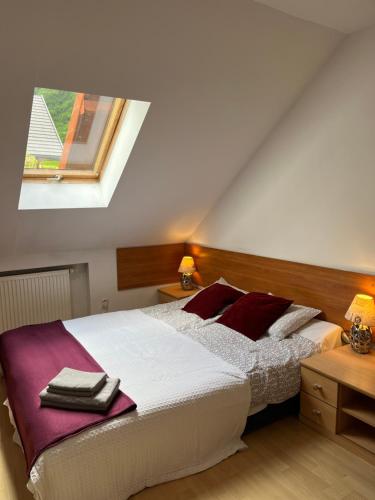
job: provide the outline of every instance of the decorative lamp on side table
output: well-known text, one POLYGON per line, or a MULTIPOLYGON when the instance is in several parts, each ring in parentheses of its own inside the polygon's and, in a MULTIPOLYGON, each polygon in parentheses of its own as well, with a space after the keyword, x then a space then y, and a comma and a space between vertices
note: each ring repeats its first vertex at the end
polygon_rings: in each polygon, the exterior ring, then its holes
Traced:
POLYGON ((354 298, 350 306, 345 315, 345 318, 353 323, 348 336, 349 341, 353 350, 360 354, 368 354, 372 340, 372 332, 370 327, 375 325, 375 306, 373 297, 363 294, 357 294, 354 298))
POLYGON ((193 257, 189 256, 184 256, 181 261, 178 271, 181 275, 181 288, 184 290, 194 290, 195 286, 192 280, 193 274, 196 270, 193 257))

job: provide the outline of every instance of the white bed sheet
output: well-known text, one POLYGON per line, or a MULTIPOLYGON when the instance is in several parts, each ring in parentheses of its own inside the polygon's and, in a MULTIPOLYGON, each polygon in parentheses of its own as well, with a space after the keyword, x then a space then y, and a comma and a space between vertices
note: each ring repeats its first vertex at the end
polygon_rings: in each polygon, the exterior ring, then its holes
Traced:
POLYGON ((300 361, 323 349, 332 347, 339 342, 341 328, 324 321, 315 320, 299 331, 282 340, 276 340, 266 335, 255 342, 243 335, 219 323, 214 322, 199 328, 181 330, 182 334, 200 343, 207 349, 248 375, 251 387, 251 409, 262 404, 278 404, 296 395, 300 389, 300 361))
POLYGON ((240 437, 245 426, 250 397, 249 381, 241 371, 209 352, 198 343, 178 333, 171 327, 137 310, 112 313, 67 321, 64 325, 90 353, 110 376, 121 378, 121 388, 138 403, 137 410, 87 430, 43 452, 32 469, 28 486, 38 500, 123 500, 146 487, 201 471, 217 463, 245 446, 240 437))
POLYGON ((341 327, 333 323, 321 320, 313 319, 295 332, 295 333, 315 343, 319 352, 322 352, 333 349, 342 345, 341 337, 342 329, 341 327))
MULTIPOLYGON (((342 345, 341 337, 342 329, 341 327, 333 323, 321 320, 312 319, 312 320, 295 332, 293 335, 298 335, 307 339, 315 344, 317 352, 322 352, 333 349, 342 345)), ((254 415, 264 409, 269 405, 265 404, 253 404, 251 402, 249 409, 248 416, 254 415)))

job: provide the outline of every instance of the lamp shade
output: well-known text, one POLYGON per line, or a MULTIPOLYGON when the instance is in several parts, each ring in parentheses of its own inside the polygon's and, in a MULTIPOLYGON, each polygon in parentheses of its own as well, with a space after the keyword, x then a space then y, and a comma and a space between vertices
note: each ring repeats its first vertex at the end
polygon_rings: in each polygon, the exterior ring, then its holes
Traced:
POLYGON ((354 322, 356 317, 361 317, 361 324, 369 326, 375 326, 375 306, 373 297, 367 295, 361 294, 357 294, 354 298, 350 306, 345 315, 346 319, 354 322))
POLYGON ((180 273, 191 273, 195 272, 196 269, 194 263, 193 257, 189 256, 184 256, 181 261, 178 271, 180 273))

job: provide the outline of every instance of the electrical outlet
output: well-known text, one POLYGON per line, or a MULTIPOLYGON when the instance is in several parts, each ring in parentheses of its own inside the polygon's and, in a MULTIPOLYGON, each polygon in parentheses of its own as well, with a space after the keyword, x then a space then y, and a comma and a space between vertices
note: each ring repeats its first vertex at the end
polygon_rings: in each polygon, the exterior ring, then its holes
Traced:
POLYGON ((101 309, 103 313, 107 313, 109 309, 109 300, 107 299, 102 299, 101 308, 101 309))

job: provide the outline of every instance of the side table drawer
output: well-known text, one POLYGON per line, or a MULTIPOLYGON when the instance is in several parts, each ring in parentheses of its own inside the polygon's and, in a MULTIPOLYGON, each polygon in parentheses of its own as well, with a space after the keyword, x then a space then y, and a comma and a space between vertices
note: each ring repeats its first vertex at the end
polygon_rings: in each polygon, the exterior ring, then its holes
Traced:
POLYGON ((323 428, 334 434, 336 431, 336 424, 337 410, 333 407, 310 395, 303 392, 301 392, 300 409, 301 415, 302 415, 323 428))
POLYGON ((301 373, 302 381, 301 390, 317 398, 322 401, 331 405, 337 408, 338 388, 338 384, 335 382, 314 371, 304 367, 301 367, 301 373))

